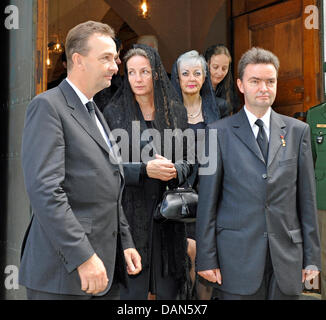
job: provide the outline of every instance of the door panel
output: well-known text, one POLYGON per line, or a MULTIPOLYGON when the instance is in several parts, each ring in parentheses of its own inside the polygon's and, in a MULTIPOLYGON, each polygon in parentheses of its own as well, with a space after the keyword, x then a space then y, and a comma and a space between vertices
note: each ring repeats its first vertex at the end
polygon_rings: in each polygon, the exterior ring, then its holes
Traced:
POLYGON ((233 16, 237 16, 263 7, 274 3, 280 2, 280 0, 233 0, 232 5, 233 16))
MULTIPOLYGON (((320 51, 318 37, 318 30, 308 29, 304 28, 304 8, 307 4, 307 0, 290 0, 240 16, 233 19, 234 25, 234 55, 235 63, 237 64, 242 54, 254 45, 271 51, 277 55, 280 60, 280 68, 278 80, 278 92, 274 105, 274 109, 278 112, 292 116, 297 112, 303 112, 320 102, 319 89, 321 82, 318 78, 320 62, 320 51)), ((310 4, 315 1, 308 1, 310 4)))

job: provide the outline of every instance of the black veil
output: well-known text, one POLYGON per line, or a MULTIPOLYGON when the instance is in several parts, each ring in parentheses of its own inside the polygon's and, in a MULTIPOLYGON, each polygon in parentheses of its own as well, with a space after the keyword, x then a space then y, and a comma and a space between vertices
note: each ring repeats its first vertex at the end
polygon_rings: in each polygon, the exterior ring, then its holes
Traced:
MULTIPOLYGON (((157 50, 146 45, 136 44, 132 47, 144 49, 151 64, 153 79, 155 114, 155 119, 152 126, 159 131, 163 137, 164 129, 174 129, 178 128, 182 130, 187 129, 187 115, 186 110, 170 81, 164 68, 157 50)), ((145 130, 146 126, 138 105, 131 88, 128 79, 128 72, 126 63, 124 63, 125 76, 122 84, 104 111, 104 115, 111 129, 120 128, 127 130, 130 137, 131 135, 131 122, 139 119, 141 127, 141 131, 145 130)))

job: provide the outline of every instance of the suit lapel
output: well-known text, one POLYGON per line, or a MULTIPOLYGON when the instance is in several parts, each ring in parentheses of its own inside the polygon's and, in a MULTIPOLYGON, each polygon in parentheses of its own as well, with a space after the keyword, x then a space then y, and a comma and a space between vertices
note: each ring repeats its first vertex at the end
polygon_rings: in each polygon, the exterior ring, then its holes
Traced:
POLYGON ((261 161, 265 163, 264 157, 263 156, 260 150, 258 145, 247 117, 245 112, 243 108, 233 117, 232 125, 232 129, 235 135, 258 157, 261 161))
POLYGON ((93 122, 90 117, 86 109, 75 92, 72 88, 67 81, 63 81, 59 86, 67 100, 67 104, 71 109, 71 115, 88 134, 111 156, 112 156, 116 163, 118 162, 114 154, 110 149, 106 143, 99 130, 93 122))
POLYGON ((286 126, 280 115, 275 112, 272 110, 271 114, 270 123, 270 136, 269 143, 268 162, 268 166, 270 166, 274 159, 282 144, 282 136, 284 140, 286 136, 286 132, 285 128, 286 126))
POLYGON ((103 115, 101 111, 100 112, 98 108, 96 105, 95 110, 96 114, 104 129, 110 141, 112 147, 110 151, 110 154, 113 153, 114 157, 116 163, 119 167, 121 175, 124 177, 123 169, 122 164, 122 159, 120 155, 119 148, 115 141, 115 139, 103 115))

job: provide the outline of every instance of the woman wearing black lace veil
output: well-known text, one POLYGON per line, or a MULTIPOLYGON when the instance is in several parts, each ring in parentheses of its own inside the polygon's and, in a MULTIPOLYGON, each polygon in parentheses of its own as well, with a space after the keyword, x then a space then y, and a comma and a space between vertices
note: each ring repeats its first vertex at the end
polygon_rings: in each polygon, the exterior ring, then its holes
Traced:
MULTIPOLYGON (((104 111, 104 115, 122 150, 121 156, 124 162, 125 182, 126 186, 123 201, 123 207, 131 229, 135 245, 141 256, 143 269, 140 275, 129 277, 129 288, 121 288, 121 299, 147 299, 150 294, 155 295, 157 299, 168 299, 185 298, 188 266, 185 224, 168 222, 159 224, 153 220, 153 213, 167 186, 174 186, 183 184, 191 170, 189 164, 183 160, 183 152, 179 156, 172 150, 169 159, 163 157, 168 150, 164 142, 164 130, 179 128, 183 130, 187 128, 187 114, 167 76, 157 51, 145 45, 138 44, 128 51, 124 58, 125 62, 125 77, 122 85, 104 111), (136 159, 148 146, 152 143, 149 155, 153 160, 136 159), (143 141, 144 134, 148 129, 154 129, 159 135, 155 138, 148 137, 147 141, 143 141), (128 133, 129 142, 123 143, 123 139, 118 137, 116 129, 122 129, 128 133), (128 152, 124 155, 126 148, 128 152)), ((173 150, 183 150, 183 145, 177 145, 173 150)), ((178 137, 173 141, 176 145, 183 139, 178 137)))
MULTIPOLYGON (((210 77, 205 59, 197 51, 193 50, 181 55, 173 65, 171 77, 171 81, 179 96, 182 100, 187 110, 189 127, 194 130, 195 135, 196 153, 198 158, 203 150, 199 147, 204 145, 204 133, 207 125, 220 119, 227 108, 227 104, 225 100, 220 98, 216 98, 211 84, 210 77)), ((197 281, 195 287, 195 279, 194 262, 196 253, 195 230, 195 223, 187 224, 188 254, 192 262, 191 277, 194 287, 194 293, 193 298, 197 298, 202 300, 210 299, 212 292, 212 288, 197 281)), ((198 165, 194 166, 192 175, 188 179, 191 185, 196 189, 198 186, 198 165)))

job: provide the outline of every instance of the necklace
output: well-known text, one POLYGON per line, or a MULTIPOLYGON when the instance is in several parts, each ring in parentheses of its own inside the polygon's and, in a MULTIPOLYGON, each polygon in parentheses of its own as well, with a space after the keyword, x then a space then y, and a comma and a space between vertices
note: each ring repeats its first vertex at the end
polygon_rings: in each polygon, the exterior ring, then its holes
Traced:
POLYGON ((144 112, 143 114, 144 120, 152 120, 154 112, 156 111, 154 109, 153 111, 146 113, 144 112))
POLYGON ((198 111, 198 112, 190 114, 191 113, 187 113, 188 117, 192 119, 197 117, 201 114, 202 108, 200 107, 198 111))
POLYGON ((193 113, 191 113, 187 112, 188 118, 193 119, 197 117, 201 114, 202 110, 202 100, 200 96, 200 105, 199 110, 193 113))

